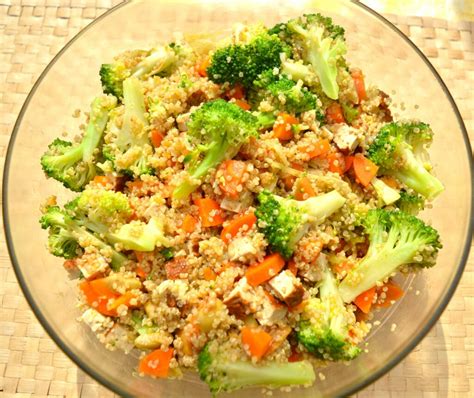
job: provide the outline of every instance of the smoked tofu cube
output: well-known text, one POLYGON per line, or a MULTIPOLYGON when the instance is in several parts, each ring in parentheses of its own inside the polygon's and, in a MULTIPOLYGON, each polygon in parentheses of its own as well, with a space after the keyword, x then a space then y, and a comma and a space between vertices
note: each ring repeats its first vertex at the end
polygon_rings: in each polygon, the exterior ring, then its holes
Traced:
POLYGON ((79 319, 90 327, 93 332, 100 332, 98 333, 104 332, 112 328, 114 324, 111 318, 105 316, 101 314, 93 308, 88 308, 82 315, 79 319))
POLYGON ((299 270, 299 275, 306 281, 314 283, 320 281, 322 278, 321 270, 324 269, 328 266, 328 262, 327 257, 324 253, 320 253, 315 263, 308 266, 308 268, 303 270, 299 270))
POLYGON ((234 315, 240 318, 252 312, 250 307, 252 302, 256 299, 255 296, 255 292, 252 286, 248 284, 246 277, 240 279, 234 288, 229 294, 223 301, 227 307, 230 314, 234 315))
POLYGON ((262 289, 259 293, 258 296, 259 307, 258 308, 254 315, 260 325, 272 325, 280 321, 286 316, 287 312, 287 308, 277 300, 270 294, 262 289))
POLYGON ((236 238, 231 241, 228 248, 229 257, 230 261, 235 261, 248 256, 254 256, 257 252, 258 249, 255 247, 251 238, 247 236, 236 238))
POLYGON ((334 132, 334 136, 333 140, 334 142, 340 150, 345 151, 352 152, 356 149, 359 144, 359 139, 357 130, 352 127, 342 124, 337 126, 337 129, 332 132, 334 132))
POLYGON ((278 299, 286 303, 289 307, 293 307, 299 304, 303 300, 304 290, 303 286, 299 279, 294 276, 292 272, 288 270, 284 270, 267 282, 272 291, 278 299))

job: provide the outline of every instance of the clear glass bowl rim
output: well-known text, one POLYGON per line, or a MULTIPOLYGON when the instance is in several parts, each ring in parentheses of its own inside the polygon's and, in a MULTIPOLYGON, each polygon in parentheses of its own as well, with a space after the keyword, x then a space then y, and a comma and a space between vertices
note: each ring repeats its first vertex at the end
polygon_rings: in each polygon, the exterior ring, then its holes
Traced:
MULTIPOLYGON (((9 225, 10 221, 8 215, 8 181, 12 153, 17 134, 28 106, 38 87, 51 68, 67 49, 87 31, 95 25, 118 9, 129 4, 129 1, 124 1, 111 8, 82 29, 67 43, 49 63, 34 84, 23 105, 14 126, 7 150, 2 181, 2 213, 7 247, 14 271, 22 291, 33 312, 43 328, 61 350, 82 370, 110 390, 122 397, 131 397, 131 395, 91 369, 85 361, 77 357, 60 338, 46 320, 36 303, 30 291, 27 289, 21 269, 16 257, 9 225)), ((461 259, 452 282, 445 294, 444 298, 429 320, 419 331, 416 337, 386 364, 365 379, 347 389, 342 396, 349 396, 366 387, 387 373, 405 358, 421 341, 428 333, 438 320, 454 294, 462 275, 468 258, 473 236, 474 224, 473 216, 474 212, 474 190, 471 189, 470 221, 461 259)), ((456 116, 469 156, 469 167, 471 186, 474 186, 474 162, 468 134, 464 123, 458 108, 444 81, 425 55, 409 38, 387 19, 372 9, 356 0, 351 0, 351 3, 355 4, 373 15, 387 27, 393 31, 413 49, 421 58, 439 83, 450 103, 456 116)))

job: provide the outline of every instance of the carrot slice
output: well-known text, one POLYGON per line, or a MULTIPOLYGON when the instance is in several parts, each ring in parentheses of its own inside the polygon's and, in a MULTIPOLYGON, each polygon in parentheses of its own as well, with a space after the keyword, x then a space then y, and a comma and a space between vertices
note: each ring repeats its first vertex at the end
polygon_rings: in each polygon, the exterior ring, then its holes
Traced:
POLYGON ((247 165, 244 161, 234 160, 227 160, 220 164, 218 171, 218 175, 222 175, 219 180, 219 188, 224 192, 225 196, 227 196, 235 199, 239 196, 243 189, 243 182, 244 176, 247 170, 247 165))
POLYGON ((224 242, 228 243, 232 237, 236 236, 240 230, 246 226, 248 231, 256 223, 257 219, 254 213, 253 212, 240 215, 235 218, 227 225, 223 229, 221 233, 221 237, 224 242))
POLYGON ((181 227, 185 232, 190 233, 194 232, 197 222, 196 218, 189 214, 187 214, 184 218, 183 222, 181 226, 181 227))
POLYGON ((203 275, 205 280, 208 281, 216 280, 217 276, 217 274, 209 267, 205 267, 203 271, 203 275))
POLYGON ((201 198, 195 200, 195 204, 198 206, 199 216, 203 227, 207 227, 218 226, 222 224, 225 219, 223 215, 223 211, 219 205, 215 200, 208 198, 201 198))
POLYGON ((306 144, 301 148, 303 152, 304 152, 310 156, 310 158, 320 157, 324 157, 330 150, 330 144, 328 139, 322 139, 316 142, 317 143, 306 144))
POLYGON ((114 298, 115 297, 119 295, 111 288, 107 281, 103 278, 99 278, 101 279, 96 279, 89 282, 93 290, 97 293, 98 297, 114 298))
POLYGON ((344 173, 347 173, 351 168, 353 166, 354 156, 346 156, 344 159, 345 166, 344 169, 344 173))
POLYGON ((241 334, 242 343, 249 354, 256 359, 260 359, 266 354, 270 347, 272 342, 272 336, 268 333, 262 330, 255 329, 248 327, 244 326, 242 329, 241 334))
POLYGON ((109 307, 111 311, 116 311, 118 307, 122 305, 126 305, 128 307, 134 307, 137 305, 131 303, 133 299, 136 299, 136 295, 130 292, 127 292, 122 295, 113 301, 109 307))
POLYGON ((85 297, 87 302, 91 307, 95 309, 100 313, 107 316, 116 316, 116 312, 113 310, 109 310, 107 307, 109 300, 117 297, 119 295, 109 289, 108 291, 96 283, 95 286, 99 289, 100 293, 95 289, 91 282, 87 281, 83 281, 79 286, 85 297), (107 295, 103 295, 105 291, 107 295))
POLYGON ((234 103, 242 109, 246 111, 250 110, 251 108, 251 107, 248 102, 244 101, 246 100, 236 99, 234 103))
POLYGON ((313 187, 310 180, 306 177, 301 178, 297 180, 297 185, 295 195, 295 199, 300 201, 308 199, 308 198, 316 196, 316 192, 313 187))
POLYGON ((293 139, 293 132, 291 126, 298 123, 298 119, 291 115, 285 113, 281 113, 278 117, 273 127, 273 135, 281 141, 285 141, 293 139))
POLYGON ((240 84, 236 83, 238 84, 235 85, 225 93, 225 96, 230 99, 232 99, 241 100, 245 98, 245 92, 244 87, 240 84))
POLYGON ((210 59, 209 57, 205 57, 196 67, 196 70, 199 76, 203 77, 207 77, 207 68, 209 67, 210 63, 210 59))
POLYGON ((393 304, 394 301, 398 300, 402 297, 404 293, 403 289, 394 282, 390 281, 381 287, 377 288, 377 294, 378 294, 376 303, 373 305, 376 307, 388 307, 393 304))
POLYGON ((339 152, 332 152, 327 156, 328 164, 328 168, 330 172, 332 172, 337 173, 341 175, 344 174, 345 167, 344 156, 339 152))
POLYGON ((169 371, 169 366, 174 354, 174 350, 172 348, 168 348, 166 351, 159 349, 152 352, 147 355, 140 360, 139 367, 139 372, 147 375, 154 376, 160 378, 164 378, 168 377, 169 371))
POLYGON ((367 97, 365 86, 364 77, 361 71, 357 69, 356 69, 351 72, 351 73, 354 83, 357 94, 358 95, 359 103, 368 98, 367 97))
POLYGON ((157 148, 161 145, 161 143, 164 138, 164 134, 158 130, 157 129, 153 129, 151 133, 151 142, 154 147, 157 148))
MULTIPOLYGON (((286 174, 288 175, 285 175, 281 178, 283 183, 284 184, 286 189, 291 190, 297 178, 297 177, 291 174, 286 174)), ((305 167, 297 163, 293 162, 290 164, 292 168, 296 170, 303 171, 305 167)))
POLYGON ((356 181, 366 187, 370 184, 371 180, 376 176, 378 170, 378 166, 376 165, 369 159, 358 153, 353 160, 353 165, 356 177, 356 181))
POLYGON ((109 178, 106 176, 100 175, 98 175, 94 177, 93 182, 98 185, 101 185, 105 187, 107 186, 109 182, 109 178))
POLYGON ((246 277, 249 284, 253 286, 256 286, 270 279, 276 275, 282 270, 285 265, 285 261, 280 254, 276 253, 268 256, 260 263, 248 268, 246 273, 246 277))
POLYGON ((334 124, 345 123, 344 115, 343 114, 343 110, 340 104, 336 102, 333 102, 326 110, 326 119, 328 124, 334 124))
POLYGON ((373 287, 362 293, 358 296, 355 298, 354 303, 362 312, 366 314, 370 312, 376 292, 376 288, 374 287, 373 287))

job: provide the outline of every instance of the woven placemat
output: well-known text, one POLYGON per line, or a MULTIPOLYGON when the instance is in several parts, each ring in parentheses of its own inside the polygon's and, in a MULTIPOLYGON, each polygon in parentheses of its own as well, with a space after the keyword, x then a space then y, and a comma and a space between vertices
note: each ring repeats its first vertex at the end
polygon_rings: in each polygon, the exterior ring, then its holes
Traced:
MULTIPOLYGON (((116 0, 0 0, 0 163, 2 168, 10 135, 19 110, 34 82, 47 64, 69 39, 95 18, 120 1, 116 0)), ((82 372, 60 351, 43 330, 30 310, 20 290, 10 263, 2 233, 0 237, 0 397, 47 397, 113 397, 114 395, 82 372)), ((361 397, 466 397, 474 395, 474 257, 471 256, 457 292, 438 323, 418 347, 400 364, 387 375, 356 396, 361 397)), ((474 139, 474 100, 473 93, 474 71, 474 22, 453 22, 440 19, 385 15, 418 45, 441 74, 459 106, 470 135, 471 145, 474 139)))

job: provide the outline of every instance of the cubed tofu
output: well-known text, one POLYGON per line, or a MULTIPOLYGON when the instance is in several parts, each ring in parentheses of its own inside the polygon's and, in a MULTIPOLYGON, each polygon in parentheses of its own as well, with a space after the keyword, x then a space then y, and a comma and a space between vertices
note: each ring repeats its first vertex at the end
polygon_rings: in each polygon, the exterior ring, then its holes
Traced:
POLYGON ((303 300, 304 290, 303 286, 300 280, 294 276, 292 272, 288 270, 284 270, 274 277, 268 281, 268 285, 269 285, 272 291, 278 299, 284 302, 291 307, 298 305, 303 300))
POLYGON ((109 265, 105 260, 103 261, 78 261, 77 264, 78 269, 80 270, 85 279, 87 279, 92 278, 92 277, 105 271, 109 266, 109 265))
POLYGON ((101 333, 106 331, 112 328, 114 324, 111 318, 105 316, 101 314, 93 308, 88 308, 82 315, 79 319, 85 323, 90 327, 93 332, 101 333))
POLYGON ((253 256, 257 254, 258 248, 256 248, 252 239, 248 236, 242 236, 244 237, 239 237, 232 240, 229 245, 228 250, 229 257, 230 261, 235 261, 248 256, 253 256))
POLYGON ((328 266, 328 262, 327 257, 324 253, 320 253, 315 263, 310 265, 307 269, 300 270, 298 274, 300 276, 305 280, 313 283, 317 282, 321 280, 322 276, 321 270, 328 266))
POLYGON ((224 298, 223 302, 228 307, 229 313, 238 317, 243 317, 248 314, 252 312, 250 306, 253 300, 255 300, 255 292, 252 286, 248 284, 247 280, 244 276, 243 278, 239 280, 232 291, 224 298))
POLYGON ((339 124, 336 129, 333 130, 334 134, 333 142, 334 142, 340 150, 345 151, 352 152, 356 149, 359 144, 359 140, 358 133, 356 129, 345 124, 339 124))
POLYGON ((260 325, 269 326, 274 324, 282 320, 286 316, 287 312, 287 308, 270 294, 266 292, 262 289, 255 297, 257 297, 257 308, 254 315, 260 325))

